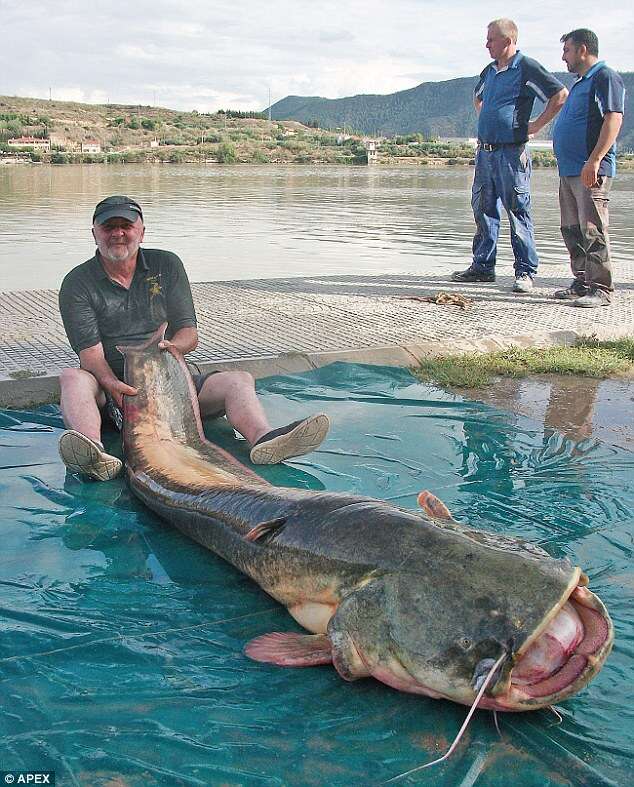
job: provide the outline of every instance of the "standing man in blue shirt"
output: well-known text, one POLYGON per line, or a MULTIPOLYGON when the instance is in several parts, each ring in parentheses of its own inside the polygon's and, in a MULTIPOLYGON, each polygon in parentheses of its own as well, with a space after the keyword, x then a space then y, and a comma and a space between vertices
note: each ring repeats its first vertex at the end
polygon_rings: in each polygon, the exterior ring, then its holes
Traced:
POLYGON ((598 37, 589 29, 577 29, 560 37, 563 44, 563 59, 569 71, 578 75, 556 124, 553 135, 553 145, 558 164, 560 179, 559 195, 562 235, 569 254, 574 278, 569 287, 555 292, 554 298, 572 301, 573 306, 590 308, 609 305, 613 288, 608 230, 608 201, 611 184, 616 172, 616 140, 623 121, 625 89, 621 76, 598 59, 598 37))
POLYGON ((472 194, 472 205, 477 228, 473 243, 473 262, 467 270, 454 273, 451 279, 460 282, 495 282, 495 265, 502 204, 509 217, 515 272, 514 293, 527 293, 531 291, 538 264, 530 207, 530 187, 531 161, 526 145, 529 136, 536 134, 558 113, 567 96, 567 89, 536 61, 523 55, 517 48, 518 28, 511 19, 496 19, 488 25, 486 46, 493 60, 482 72, 474 91, 474 103, 478 116, 478 145, 472 194), (531 122, 530 117, 536 97, 546 103, 543 112, 531 122))

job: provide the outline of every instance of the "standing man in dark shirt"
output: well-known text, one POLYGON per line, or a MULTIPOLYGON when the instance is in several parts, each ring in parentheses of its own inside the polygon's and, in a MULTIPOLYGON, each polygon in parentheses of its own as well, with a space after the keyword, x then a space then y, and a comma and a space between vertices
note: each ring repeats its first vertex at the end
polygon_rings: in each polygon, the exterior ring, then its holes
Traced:
POLYGON ((477 228, 473 243, 473 262, 467 270, 454 273, 451 280, 466 283, 495 281, 495 266, 502 204, 509 217, 515 272, 514 293, 527 293, 531 291, 538 264, 530 207, 530 187, 531 161, 526 145, 529 136, 534 135, 555 116, 567 97, 567 89, 536 61, 523 55, 517 48, 518 28, 511 19, 496 19, 488 25, 486 46, 493 60, 481 73, 474 94, 474 103, 478 116, 478 145, 472 194, 472 205, 477 228), (544 110, 535 120, 529 120, 536 97, 545 102, 544 110))
MULTIPOLYGON (((98 248, 94 257, 70 271, 64 279, 59 294, 60 311, 69 342, 80 358, 80 368, 64 369, 60 376, 62 416, 67 429, 60 438, 60 455, 68 468, 99 480, 110 480, 120 472, 122 464, 118 458, 105 452, 101 439, 102 411, 109 402, 120 408, 123 396, 136 396, 136 389, 123 382, 123 358, 115 346, 140 343, 149 338, 164 322, 168 323, 166 339, 160 346, 164 348, 170 344, 184 354, 196 348, 198 341, 196 317, 189 282, 181 260, 171 252, 141 248, 145 228, 141 207, 130 197, 117 195, 106 198, 95 207, 92 232, 98 248)), ((252 375, 243 371, 228 371, 194 376, 202 417, 225 414, 232 426, 244 436, 251 445, 250 459, 256 464, 271 464, 312 451, 321 444, 329 428, 328 416, 318 414, 272 431, 257 396, 252 375)))
POLYGON ((567 288, 555 292, 554 297, 560 300, 570 300, 574 306, 590 308, 609 305, 613 288, 608 230, 609 219, 608 202, 611 185, 616 172, 616 140, 622 124, 624 109, 625 89, 621 76, 598 59, 598 37, 589 29, 577 29, 560 37, 563 44, 563 59, 569 71, 578 75, 554 128, 553 145, 558 164, 560 179, 559 197, 561 217, 561 232, 570 257, 573 281, 567 288))

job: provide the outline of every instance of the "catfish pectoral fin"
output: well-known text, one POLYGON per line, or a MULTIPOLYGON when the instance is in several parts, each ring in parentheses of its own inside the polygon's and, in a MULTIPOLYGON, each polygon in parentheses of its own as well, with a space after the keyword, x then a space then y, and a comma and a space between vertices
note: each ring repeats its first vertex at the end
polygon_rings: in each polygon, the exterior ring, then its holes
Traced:
POLYGON ((449 521, 453 522, 455 521, 451 513, 445 504, 438 498, 428 491, 424 489, 418 496, 417 501, 420 507, 433 519, 449 521))
POLYGON ((247 541, 255 542, 267 535, 276 533, 287 522, 287 517, 281 517, 269 521, 263 522, 254 527, 244 535, 244 539, 247 541))
POLYGON ((301 667, 312 666, 332 663, 332 657, 331 644, 327 636, 321 634, 307 635, 295 633, 284 633, 274 632, 253 639, 245 646, 244 653, 250 658, 257 661, 275 664, 280 666, 301 667))

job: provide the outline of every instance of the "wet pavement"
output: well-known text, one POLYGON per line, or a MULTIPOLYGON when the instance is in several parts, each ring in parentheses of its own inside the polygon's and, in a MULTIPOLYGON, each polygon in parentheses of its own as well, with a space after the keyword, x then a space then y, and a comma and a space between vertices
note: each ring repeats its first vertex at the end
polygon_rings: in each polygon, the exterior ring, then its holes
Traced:
MULTIPOLYGON (((598 309, 580 309, 552 298, 552 291, 570 278, 567 264, 549 266, 537 280, 533 293, 522 296, 511 294, 512 276, 503 267, 495 283, 470 285, 452 283, 449 277, 456 264, 447 263, 426 273, 375 276, 347 275, 193 283, 192 290, 199 320, 199 347, 189 357, 204 370, 240 368, 251 371, 256 377, 306 371, 338 361, 412 367, 425 358, 439 354, 497 350, 513 345, 523 347, 573 343, 577 337, 594 336, 603 339, 634 335, 634 266, 621 266, 618 273, 619 289, 611 306, 598 309), (440 292, 469 297, 469 308, 424 301, 440 292)), ((57 307, 57 293, 52 289, 0 293, 0 406, 29 406, 54 400, 58 393, 57 375, 62 368, 77 365, 77 359, 67 342, 57 307)))

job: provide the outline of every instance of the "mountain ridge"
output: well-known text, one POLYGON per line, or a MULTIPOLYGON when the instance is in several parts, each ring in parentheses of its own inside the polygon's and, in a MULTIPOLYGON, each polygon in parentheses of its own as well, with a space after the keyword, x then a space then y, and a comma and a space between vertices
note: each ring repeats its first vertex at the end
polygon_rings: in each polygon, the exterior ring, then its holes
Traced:
MULTIPOLYGON (((390 136, 420 132, 429 137, 474 137, 476 133, 476 115, 472 99, 473 89, 479 77, 471 76, 436 82, 424 82, 411 88, 390 94, 362 94, 336 99, 330 99, 317 96, 287 96, 264 110, 277 120, 293 120, 308 124, 316 123, 322 128, 339 128, 376 136, 390 136)), ((619 140, 621 149, 634 150, 634 107, 626 100, 624 121, 619 140)), ((634 91, 634 72, 621 72, 627 93, 634 91)), ((575 81, 575 75, 559 72, 554 75, 568 87, 575 81)), ((542 104, 536 100, 536 112, 540 111, 542 104)))

